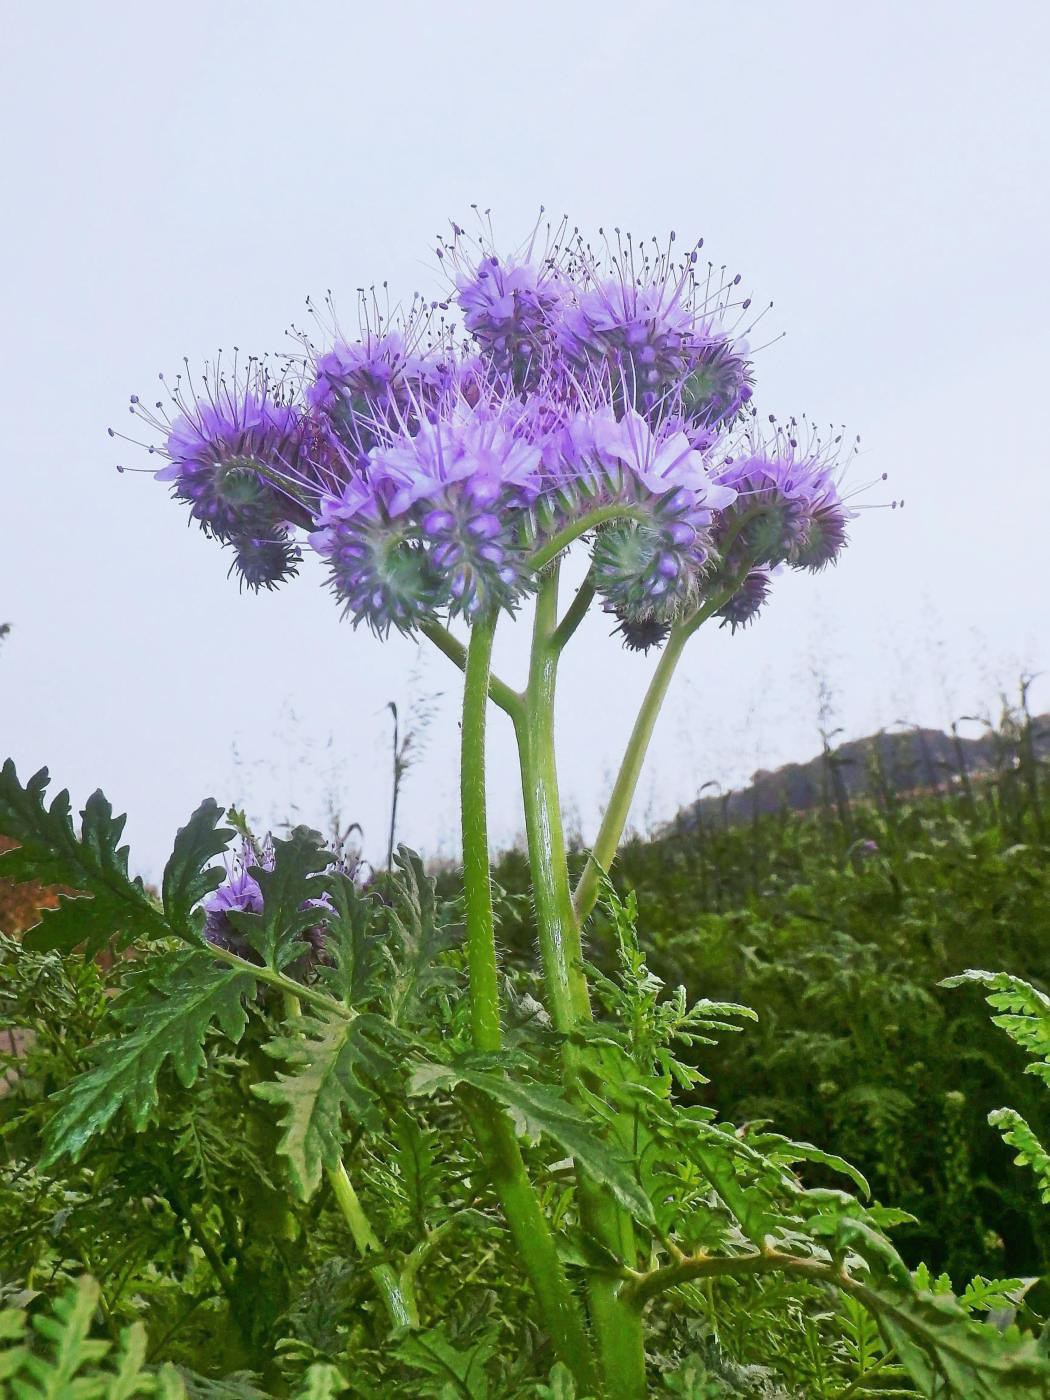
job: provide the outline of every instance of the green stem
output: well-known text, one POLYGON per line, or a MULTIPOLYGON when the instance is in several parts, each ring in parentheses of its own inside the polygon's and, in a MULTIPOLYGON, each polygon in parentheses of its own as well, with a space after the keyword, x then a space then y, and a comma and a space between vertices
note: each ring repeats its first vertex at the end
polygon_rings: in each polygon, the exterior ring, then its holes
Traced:
MULTIPOLYGON (((381 1251, 381 1246, 343 1164, 325 1170, 338 1206, 348 1226, 358 1252, 364 1257, 381 1251)), ((393 1325, 395 1329, 419 1327, 419 1313, 413 1289, 403 1286, 390 1263, 378 1263, 371 1267, 370 1272, 382 1296, 393 1325)))
POLYGON ((643 506, 619 502, 596 508, 563 528, 535 551, 530 558, 530 564, 537 573, 544 569, 574 542, 586 533, 600 525, 614 519, 635 519, 643 521, 648 517, 643 506))
POLYGON ((472 1037, 476 1050, 497 1051, 501 1044, 498 979, 489 861, 485 780, 486 715, 495 618, 477 618, 472 627, 465 672, 461 746, 461 809, 463 860, 472 1037))
POLYGON ((355 1019, 356 1012, 326 994, 264 966, 260 966, 216 945, 209 944, 206 949, 201 948, 209 957, 252 975, 255 979, 281 991, 287 1003, 287 998, 295 998, 344 1019, 355 1019))
MULTIPOLYGON (((467 661, 467 648, 443 626, 435 621, 429 621, 422 624, 420 629, 460 670, 465 672, 467 661)), ((488 685, 489 696, 495 704, 513 718, 522 709, 522 700, 520 695, 504 682, 490 673, 488 685)))
POLYGON ((685 645, 692 633, 688 624, 677 624, 670 632, 636 718, 595 842, 578 883, 573 902, 576 918, 582 923, 588 916, 596 901, 601 878, 607 873, 618 849, 651 737, 671 681, 685 645))
MULTIPOLYGON (((339 1162, 335 1167, 326 1167, 326 1174, 338 1206, 348 1226, 355 1245, 362 1257, 382 1252, 382 1246, 372 1227, 343 1163, 339 1162)), ((403 1287, 390 1263, 376 1263, 369 1271, 382 1297, 395 1330, 419 1327, 418 1307, 411 1286, 403 1287)), ((286 1020, 294 1021, 301 1013, 300 999, 307 988, 296 985, 298 991, 284 993, 283 1007, 286 1020)))
POLYGON ((550 644, 553 651, 560 653, 576 631, 583 620, 594 598, 596 590, 592 575, 590 572, 579 588, 572 602, 551 637, 550 644))
MULTIPOLYGON (((550 1010, 555 1026, 568 1037, 577 1025, 590 1020, 592 1014, 583 966, 580 928, 573 911, 561 819, 554 740, 554 708, 558 659, 564 642, 557 634, 558 565, 541 576, 537 598, 529 681, 525 694, 525 714, 516 725, 535 909, 550 1010)), ((640 1311, 625 1307, 619 1297, 620 1277, 597 1268, 588 1273, 588 1297, 608 1400, 636 1400, 646 1392, 644 1336, 640 1311)), ((583 1227, 617 1257, 634 1264, 635 1248, 632 1222, 605 1191, 582 1171, 578 1171, 579 1208, 583 1227)), ((570 1041, 564 1051, 566 1077, 570 1087, 579 1086, 584 1076, 578 1050, 570 1041)))
POLYGON ((750 560, 723 588, 691 616, 672 627, 636 718, 612 792, 593 847, 577 885, 573 900, 576 918, 582 924, 590 913, 596 901, 601 878, 607 874, 617 852, 654 728, 685 645, 697 629, 724 605, 736 591, 750 567, 750 560))
POLYGON ((551 1017, 557 1029, 568 1036, 579 1020, 590 1020, 591 1011, 583 970, 579 926, 573 914, 569 890, 555 760, 553 721, 558 654, 552 643, 557 623, 558 573, 556 565, 539 577, 530 670, 523 712, 514 723, 518 745, 527 836, 538 930, 551 1017))
POLYGON ((543 1209, 527 1175, 513 1128, 504 1114, 483 1097, 462 1090, 460 1100, 488 1170, 521 1261, 539 1305, 541 1316, 558 1358, 569 1368, 582 1395, 593 1395, 598 1385, 591 1346, 576 1300, 570 1288, 543 1209))
MULTIPOLYGON (((461 747, 461 790, 464 873, 472 1036, 476 1050, 496 1052, 501 1045, 497 966, 488 849, 485 773, 486 704, 490 693, 490 666, 495 618, 475 620, 466 660, 461 747)), ((567 1365, 585 1393, 594 1389, 595 1373, 589 1341, 545 1215, 527 1174, 513 1127, 501 1109, 481 1096, 463 1092, 460 1096, 558 1357, 567 1365)))

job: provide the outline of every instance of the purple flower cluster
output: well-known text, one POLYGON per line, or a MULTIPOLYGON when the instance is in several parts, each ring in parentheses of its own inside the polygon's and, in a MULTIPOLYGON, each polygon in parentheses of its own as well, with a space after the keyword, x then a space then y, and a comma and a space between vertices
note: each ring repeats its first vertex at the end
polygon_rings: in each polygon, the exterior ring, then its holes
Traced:
POLYGON ((737 299, 737 279, 700 269, 697 248, 680 258, 620 239, 601 256, 565 228, 506 257, 455 228, 437 252, 450 280, 448 298, 427 308, 416 300, 406 318, 369 314, 357 340, 338 332, 327 349, 313 348, 275 384, 256 361, 242 374, 206 376, 204 392, 181 380, 171 395, 175 410, 159 416, 132 408, 163 432, 164 479, 206 532, 234 550, 234 568, 250 588, 270 587, 297 571, 303 530, 346 614, 381 634, 410 631, 441 614, 471 619, 498 609, 512 611, 533 585, 537 551, 548 557, 580 535, 591 543, 591 582, 630 645, 658 645, 672 624, 718 594, 720 616, 735 629, 754 618, 770 588, 769 570, 779 564, 816 571, 834 560, 845 543, 848 513, 839 494, 834 452, 815 440, 800 448, 793 426, 764 439, 756 433, 745 319, 750 301, 737 299))

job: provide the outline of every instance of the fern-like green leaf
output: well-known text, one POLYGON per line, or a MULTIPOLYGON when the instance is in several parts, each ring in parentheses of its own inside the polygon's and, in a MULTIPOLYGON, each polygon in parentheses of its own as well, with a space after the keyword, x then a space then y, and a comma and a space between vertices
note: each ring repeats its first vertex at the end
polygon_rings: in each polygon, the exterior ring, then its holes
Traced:
POLYGON ((332 1400, 350 1388, 340 1369, 331 1364, 318 1362, 309 1366, 302 1381, 294 1396, 294 1400, 332 1400))
POLYGON ((295 1035, 276 1038, 264 1046, 266 1053, 290 1066, 292 1072, 253 1086, 253 1093, 282 1110, 282 1135, 277 1151, 286 1158, 293 1185, 301 1199, 309 1200, 320 1184, 323 1168, 337 1164, 344 1144, 344 1113, 369 1129, 379 1129, 381 1121, 371 1083, 389 1078, 393 1064, 379 1044, 388 1032, 387 1024, 377 1017, 365 1013, 357 1018, 304 1016, 294 1023, 295 1035))
POLYGON ((116 1017, 134 1024, 100 1045, 94 1067, 73 1079, 56 1097, 57 1110, 46 1127, 44 1164, 49 1166, 65 1154, 76 1159, 88 1140, 103 1130, 119 1110, 126 1109, 135 1131, 143 1131, 158 1098, 157 1075, 169 1060, 182 1083, 189 1088, 206 1062, 202 1041, 214 1023, 234 1042, 239 1041, 246 1024, 245 1000, 254 993, 255 981, 250 973, 218 965, 203 952, 190 951, 156 959, 137 987, 113 1006, 116 1017))
POLYGON ((13 761, 7 760, 0 771, 0 834, 19 844, 0 856, 0 874, 11 880, 61 887, 58 908, 41 912, 41 921, 24 935, 25 947, 39 951, 57 949, 68 953, 82 943, 87 957, 111 942, 120 947, 139 937, 167 938, 171 931, 139 880, 128 876, 128 848, 120 844, 126 817, 113 815, 112 807, 100 791, 90 796, 82 812, 80 835, 74 830, 69 793, 63 790, 46 806, 45 795, 50 778, 46 769, 40 770, 22 788, 13 761))
POLYGON ((0 1396, 9 1394, 16 1400, 133 1400, 137 1396, 156 1396, 160 1400, 185 1400, 186 1391, 177 1372, 169 1365, 156 1372, 147 1369, 147 1340, 144 1325, 138 1321, 122 1331, 115 1351, 111 1341, 92 1339, 90 1334, 99 1302, 99 1285, 87 1276, 56 1299, 50 1312, 35 1316, 30 1327, 26 1313, 16 1309, 0 1314, 0 1396), (33 1333, 37 1335, 30 1346, 26 1339, 33 1333))
POLYGON ((1014 1164, 1028 1167, 1035 1175, 1041 1198, 1045 1204, 1050 1204, 1050 1154, 1024 1118, 1011 1108, 1001 1108, 990 1112, 988 1122, 999 1131, 1007 1145, 1018 1150, 1014 1160, 1014 1164))
POLYGON ((1006 973, 971 969, 943 980, 941 986, 953 988, 969 983, 981 984, 987 991, 986 1001, 1000 1013, 991 1018, 993 1023, 1008 1034, 1027 1053, 1043 1060, 1050 1069, 1050 997, 1023 980, 1006 973))
POLYGON ((415 1393, 447 1400, 487 1400, 490 1395, 490 1381, 485 1369, 496 1349, 496 1328, 488 1329, 479 1340, 467 1347, 459 1347, 452 1343, 442 1326, 409 1335, 399 1345, 398 1354, 402 1359, 425 1374, 426 1379, 415 1393))

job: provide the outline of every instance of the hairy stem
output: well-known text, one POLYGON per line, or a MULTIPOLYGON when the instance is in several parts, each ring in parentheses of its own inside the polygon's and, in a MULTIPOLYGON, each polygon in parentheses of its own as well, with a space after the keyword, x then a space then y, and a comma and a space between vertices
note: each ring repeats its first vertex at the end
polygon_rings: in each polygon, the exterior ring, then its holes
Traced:
MULTIPOLYGON (((525 714, 516 726, 534 899, 551 1019, 566 1036, 592 1015, 582 958, 580 929, 573 910, 561 818, 554 740, 554 711, 557 665, 563 642, 558 638, 557 613, 558 572, 556 564, 541 579, 537 599, 529 682, 525 694, 525 714)), ((624 1306, 619 1297, 620 1279, 608 1270, 594 1269, 588 1273, 588 1298, 608 1400, 635 1400, 645 1394, 645 1350, 640 1312, 624 1306)), ((617 1257, 633 1263, 635 1252, 632 1221, 587 1173, 578 1171, 579 1206, 583 1227, 617 1257)), ((571 1089, 580 1086, 583 1074, 577 1047, 567 1042, 564 1052, 566 1079, 571 1089)))
MULTIPOLYGON (((338 1206, 348 1226, 355 1245, 362 1257, 381 1252, 382 1247, 371 1225, 343 1164, 325 1170, 338 1206)), ((395 1329, 419 1327, 419 1315, 413 1288, 405 1286, 389 1263, 377 1263, 369 1271, 379 1290, 395 1329)))
POLYGON ((579 1020, 590 1020, 590 1004, 583 970, 579 926, 573 914, 568 883, 554 748, 553 719, 558 653, 550 644, 557 624, 558 575, 556 565, 541 576, 537 597, 530 671, 523 712, 515 724, 521 774, 527 838, 539 937, 551 1017, 557 1030, 569 1035, 579 1020))
POLYGON ((237 969, 251 974, 256 980, 281 991, 285 999, 291 997, 344 1019, 355 1019, 356 1012, 324 993, 264 966, 260 966, 216 945, 209 944, 206 948, 201 948, 208 956, 237 969))
POLYGON ((496 618, 478 618, 472 627, 465 673, 461 744, 461 769, 460 780, 463 862, 472 1037, 475 1048, 484 1051, 499 1050, 501 1042, 498 978, 488 847, 485 759, 486 725, 490 665, 496 618))
POLYGON ((556 653, 560 653, 581 624, 594 598, 596 589, 590 572, 580 586, 573 600, 561 621, 553 632, 550 642, 551 649, 556 653))
POLYGON ((644 521, 647 517, 644 506, 618 502, 596 508, 566 526, 533 552, 529 562, 537 573, 545 568, 573 543, 587 532, 606 522, 617 519, 635 519, 644 521))
MULTIPOLYGON (((490 689, 490 665, 495 619, 477 619, 473 625, 465 669, 461 754, 461 788, 464 878, 472 1039, 477 1050, 492 1052, 501 1048, 498 980, 488 848, 485 761, 486 710, 490 689)), ((595 1378, 592 1354, 580 1311, 570 1288, 545 1215, 528 1176, 511 1122, 500 1108, 479 1095, 463 1092, 460 1096, 494 1186, 556 1352, 585 1390, 593 1387, 595 1378)))

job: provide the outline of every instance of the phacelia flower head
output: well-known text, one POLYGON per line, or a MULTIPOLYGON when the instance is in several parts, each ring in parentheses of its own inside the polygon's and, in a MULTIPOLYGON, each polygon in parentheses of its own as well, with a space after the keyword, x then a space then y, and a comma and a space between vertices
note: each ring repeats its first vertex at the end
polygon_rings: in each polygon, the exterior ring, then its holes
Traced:
POLYGON ((769 567, 780 563, 818 571, 834 561, 846 541, 846 524, 853 514, 843 503, 839 488, 843 469, 837 462, 838 437, 826 443, 809 431, 808 442, 802 443, 797 422, 792 421, 786 429, 779 429, 767 440, 750 434, 740 455, 727 459, 717 478, 737 491, 737 499, 733 511, 725 513, 721 522, 722 541, 733 558, 745 553, 755 564, 769 567))
POLYGON ((449 283, 445 301, 412 300, 405 314, 380 309, 374 293, 361 294, 359 334, 345 335, 328 306, 326 342, 318 347, 297 331, 304 353, 277 384, 257 360, 242 373, 207 372, 200 389, 186 377, 155 412, 132 407, 161 434, 162 478, 207 533, 230 548, 243 587, 266 590, 297 573, 304 531, 347 615, 381 635, 418 630, 443 614, 471 621, 499 609, 511 611, 560 552, 579 538, 591 549, 591 583, 630 647, 658 646, 670 628, 706 600, 733 629, 751 621, 769 590, 768 570, 783 565, 817 571, 835 560, 845 543, 848 519, 836 446, 788 425, 763 436, 753 428, 750 299, 737 299, 738 278, 699 261, 700 243, 684 254, 618 235, 598 253, 566 225, 537 225, 526 243, 508 254, 497 251, 483 217, 476 238, 456 226, 437 251, 449 283))
POLYGON ((360 341, 337 340, 331 348, 314 359, 313 378, 305 393, 312 412, 325 423, 344 446, 366 452, 375 442, 377 429, 410 415, 417 415, 447 383, 451 368, 437 352, 413 343, 403 330, 395 329, 380 334, 367 330, 360 341))
POLYGON ((181 375, 164 398, 148 408, 134 395, 130 411, 162 438, 148 448, 166 458, 168 464, 154 473, 157 479, 171 484, 172 495, 188 505, 190 515, 208 535, 235 549, 232 569, 250 589, 271 588, 295 573, 299 556, 288 530, 309 520, 308 507, 290 481, 303 473, 310 433, 306 416, 260 362, 250 361, 243 375, 235 363, 228 374, 218 365, 197 382, 181 375))
POLYGON ((373 451, 369 465, 370 479, 392 521, 408 516, 416 522, 433 566, 445 581, 449 610, 471 617, 490 607, 511 607, 525 587, 522 537, 523 509, 539 492, 542 452, 534 438, 534 423, 517 399, 494 390, 473 401, 459 390, 450 395, 432 421, 421 421, 414 433, 406 433, 373 451))
POLYGON ((438 611, 441 601, 441 580, 419 537, 418 531, 409 516, 393 521, 364 474, 349 476, 340 495, 324 498, 318 513, 315 530, 308 536, 311 547, 328 565, 331 588, 356 627, 363 620, 378 637, 385 637, 391 629, 407 635, 438 611))
POLYGON ((555 229, 548 225, 541 240, 542 214, 525 245, 507 257, 494 251, 490 229, 483 228, 475 239, 454 223, 452 240, 442 240, 436 250, 453 283, 453 298, 463 315, 464 326, 479 347, 490 368, 517 390, 535 387, 554 353, 559 326, 574 292, 565 267, 564 223, 555 229))
POLYGON ((597 530, 591 556, 597 589, 615 615, 637 622, 649 618, 671 622, 696 599, 699 581, 711 548, 711 529, 716 513, 732 503, 736 492, 712 478, 704 458, 674 419, 652 424, 632 409, 617 418, 612 407, 583 410, 568 425, 563 435, 565 483, 556 495, 578 511, 618 502, 628 507, 627 518, 610 521, 597 530))
POLYGON ((484 256, 474 270, 456 277, 457 302, 462 310, 466 327, 497 371, 507 376, 514 387, 523 388, 539 376, 567 301, 567 288, 555 269, 528 264, 501 263, 496 256, 484 256))
POLYGON ((754 569, 749 571, 735 592, 719 610, 717 614, 722 620, 721 626, 728 625, 734 633, 740 628, 752 624, 767 601, 771 586, 771 577, 768 570, 754 569))
POLYGON ((566 308, 559 322, 561 350, 576 365, 602 363, 613 376, 626 403, 647 413, 665 404, 669 393, 678 393, 687 417, 711 425, 729 423, 752 394, 746 342, 734 339, 721 323, 730 308, 728 294, 740 278, 712 285, 711 276, 701 282, 696 275, 697 250, 680 263, 673 262, 671 246, 652 254, 619 237, 616 253, 609 252, 609 268, 604 270, 581 245, 576 256, 584 278, 574 302, 566 308))

